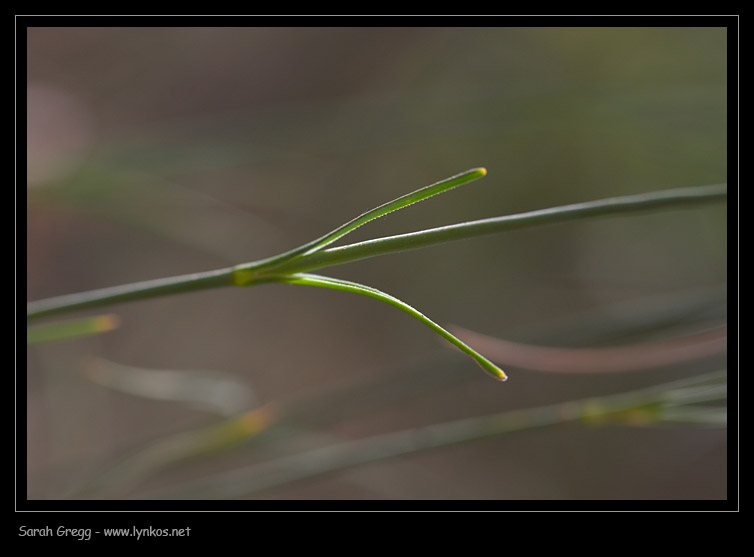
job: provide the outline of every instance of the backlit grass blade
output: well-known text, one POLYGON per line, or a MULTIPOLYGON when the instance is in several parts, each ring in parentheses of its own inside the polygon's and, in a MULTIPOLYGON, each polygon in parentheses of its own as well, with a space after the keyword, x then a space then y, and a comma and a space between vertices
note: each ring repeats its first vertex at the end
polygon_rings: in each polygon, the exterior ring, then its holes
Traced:
POLYGON ((270 258, 237 267, 238 275, 238 280, 242 280, 244 272, 263 267, 268 268, 283 262, 289 262, 299 258, 316 252, 370 221, 424 200, 484 176, 488 172, 483 168, 475 168, 411 192, 364 213, 326 234, 299 247, 270 258))
POLYGON ((406 303, 390 295, 371 287, 349 281, 316 275, 302 273, 298 274, 274 277, 274 280, 291 284, 297 284, 315 286, 356 293, 377 299, 395 307, 407 313, 447 340, 472 358, 489 374, 497 380, 504 381, 508 378, 501 369, 446 330, 406 303))

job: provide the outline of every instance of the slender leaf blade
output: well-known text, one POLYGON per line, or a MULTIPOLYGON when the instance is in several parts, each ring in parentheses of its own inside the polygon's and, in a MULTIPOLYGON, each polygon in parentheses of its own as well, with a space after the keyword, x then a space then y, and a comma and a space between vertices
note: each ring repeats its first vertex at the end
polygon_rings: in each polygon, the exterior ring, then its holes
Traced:
POLYGON ((411 306, 396 298, 375 288, 345 280, 304 273, 278 276, 274 280, 291 284, 309 285, 356 293, 371 297, 393 306, 407 313, 428 327, 475 360, 482 368, 486 372, 494 378, 500 381, 507 381, 507 375, 496 365, 464 343, 459 339, 411 306))
POLYGON ((240 286, 249 283, 261 268, 269 268, 281 263, 287 263, 308 255, 315 253, 356 229, 371 221, 467 183, 487 175, 486 168, 474 168, 411 192, 379 206, 362 214, 324 235, 296 248, 273 257, 249 264, 236 266, 233 280, 240 286))

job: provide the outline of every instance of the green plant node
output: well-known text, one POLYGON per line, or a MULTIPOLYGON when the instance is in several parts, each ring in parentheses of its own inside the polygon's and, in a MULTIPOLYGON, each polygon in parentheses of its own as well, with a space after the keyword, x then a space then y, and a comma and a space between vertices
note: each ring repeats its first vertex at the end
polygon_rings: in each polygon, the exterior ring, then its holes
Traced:
POLYGON ((232 275, 232 281, 234 285, 240 287, 244 287, 249 285, 254 282, 257 275, 255 271, 249 269, 239 268, 234 268, 232 275))

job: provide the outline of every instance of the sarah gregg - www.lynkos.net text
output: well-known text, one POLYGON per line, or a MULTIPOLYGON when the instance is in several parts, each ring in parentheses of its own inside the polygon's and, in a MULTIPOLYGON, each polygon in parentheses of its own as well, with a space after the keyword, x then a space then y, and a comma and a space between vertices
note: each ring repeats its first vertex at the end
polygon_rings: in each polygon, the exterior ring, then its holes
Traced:
POLYGON ((85 541, 91 540, 93 536, 116 537, 127 537, 139 539, 150 538, 189 537, 191 527, 179 528, 161 528, 147 527, 141 528, 134 526, 127 528, 102 528, 95 530, 91 528, 73 528, 62 526, 55 528, 48 526, 37 528, 32 528, 21 525, 17 534, 21 537, 65 537, 85 541))

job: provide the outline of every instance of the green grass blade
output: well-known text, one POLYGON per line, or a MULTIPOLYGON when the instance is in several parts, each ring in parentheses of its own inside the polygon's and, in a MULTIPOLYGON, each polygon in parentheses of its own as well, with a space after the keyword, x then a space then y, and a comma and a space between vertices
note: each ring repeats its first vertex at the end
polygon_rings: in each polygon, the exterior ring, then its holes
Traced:
POLYGON ((370 221, 404 208, 484 176, 488 172, 483 168, 475 168, 411 192, 364 213, 326 234, 299 247, 270 258, 237 267, 240 280, 245 271, 262 268, 268 268, 283 262, 289 262, 299 258, 316 252, 370 221))
POLYGON ((229 268, 127 284, 39 300, 27 303, 27 321, 78 310, 214 288, 232 286, 246 286, 268 282, 273 279, 260 270, 272 260, 276 260, 274 275, 287 275, 315 270, 377 256, 421 248, 452 241, 511 230, 561 223, 588 218, 630 214, 641 211, 695 207, 704 204, 726 201, 727 185, 721 185, 684 188, 604 199, 518 214, 467 222, 395 236, 380 238, 334 248, 322 249, 299 257, 294 261, 285 260, 282 256, 262 261, 246 263, 229 268))
POLYGON ((295 261, 282 263, 275 271, 284 274, 310 271, 372 257, 417 249, 443 243, 507 231, 561 223, 589 218, 623 215, 651 210, 686 208, 725 200, 727 196, 727 184, 682 188, 624 196, 585 202, 516 214, 471 221, 387 237, 383 237, 323 250, 303 256, 295 261))
POLYGON ((371 287, 348 281, 315 275, 302 273, 293 275, 285 275, 273 278, 274 280, 291 284, 297 284, 315 286, 356 293, 377 299, 402 310, 421 322, 475 360, 482 368, 486 372, 497 380, 504 381, 508 378, 505 373, 497 366, 446 330, 406 303, 390 295, 371 287))

